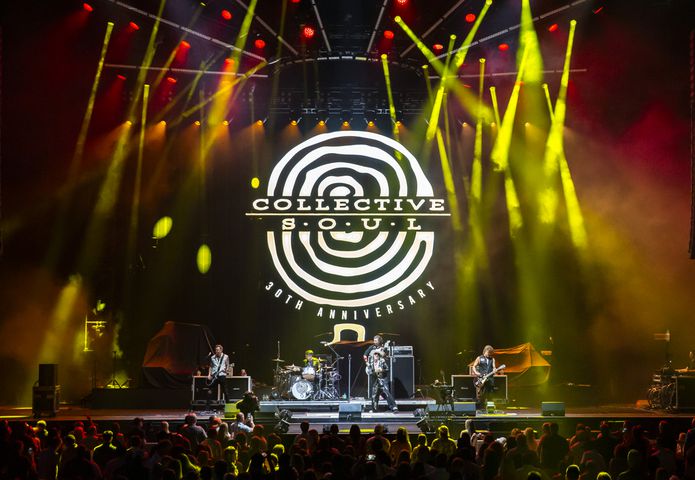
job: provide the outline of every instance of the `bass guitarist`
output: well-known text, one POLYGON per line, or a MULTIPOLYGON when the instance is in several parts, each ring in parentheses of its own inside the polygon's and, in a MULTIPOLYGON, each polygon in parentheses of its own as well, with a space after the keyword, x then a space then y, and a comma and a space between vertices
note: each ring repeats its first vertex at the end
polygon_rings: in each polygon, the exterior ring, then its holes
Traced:
POLYGON ((500 370, 496 368, 494 356, 494 350, 492 346, 486 345, 483 350, 482 354, 476 358, 472 367, 473 373, 477 378, 475 382, 477 402, 478 408, 484 408, 490 395, 494 390, 494 374, 500 370))
POLYGON ((210 391, 210 396, 213 396, 216 390, 218 385, 221 385, 222 391, 226 400, 228 396, 226 390, 226 379, 227 373, 230 367, 230 364, 228 355, 224 354, 222 345, 219 344, 215 345, 214 354, 211 354, 209 372, 207 379, 208 380, 207 384, 210 391))
POLYGON ((363 357, 366 364, 366 372, 369 376, 371 385, 371 391, 372 409, 374 412, 378 411, 378 403, 380 396, 383 396, 387 402, 389 410, 395 413, 398 409, 395 401, 390 391, 389 382, 389 367, 387 358, 389 344, 384 345, 383 339, 380 335, 376 335, 373 339, 374 344, 364 352, 363 357))

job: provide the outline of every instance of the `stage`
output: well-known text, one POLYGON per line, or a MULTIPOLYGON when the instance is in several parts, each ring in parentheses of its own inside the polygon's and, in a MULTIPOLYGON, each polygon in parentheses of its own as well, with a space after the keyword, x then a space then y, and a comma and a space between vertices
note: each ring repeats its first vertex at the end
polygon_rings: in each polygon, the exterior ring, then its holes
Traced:
MULTIPOLYGON (((347 401, 262 401, 260 411, 255 414, 256 423, 264 425, 268 431, 272 431, 279 421, 274 412, 288 410, 291 414, 287 434, 297 434, 302 421, 309 421, 312 428, 321 431, 336 423, 345 434, 353 424, 358 424, 364 433, 371 432, 376 424, 382 424, 393 434, 401 425, 411 434, 417 434, 423 431, 418 424, 424 417, 431 433, 440 425, 445 423, 456 437, 468 419, 474 420, 475 429, 491 431, 495 436, 506 436, 514 428, 524 428, 531 426, 539 433, 543 423, 550 421, 558 423, 562 434, 570 436, 579 422, 596 430, 602 421, 612 422, 617 430, 623 422, 642 425, 648 432, 656 432, 659 421, 666 419, 682 430, 688 428, 694 413, 686 411, 675 411, 669 412, 642 408, 643 402, 632 404, 615 404, 585 407, 566 407, 563 415, 544 415, 539 406, 498 406, 493 414, 479 410, 473 415, 454 412, 446 405, 438 405, 433 399, 411 400, 398 400, 399 411, 394 413, 388 411, 382 401, 379 412, 366 412, 369 401, 362 399, 347 401), (341 405, 357 405, 363 407, 360 415, 346 418, 338 411, 341 405)), ((66 428, 77 420, 86 421, 88 417, 105 428, 112 422, 119 422, 124 431, 135 416, 144 418, 147 432, 156 433, 162 420, 169 422, 171 430, 175 431, 182 425, 185 415, 195 410, 202 424, 216 411, 203 409, 193 410, 187 408, 171 409, 131 409, 117 408, 99 409, 70 405, 61 405, 54 417, 43 417, 51 424, 66 428)), ((31 407, 0 407, 0 418, 12 422, 25 421, 31 423, 37 420, 33 415, 31 407)), ((217 414, 231 420, 235 412, 229 408, 226 417, 223 409, 217 409, 217 414)))

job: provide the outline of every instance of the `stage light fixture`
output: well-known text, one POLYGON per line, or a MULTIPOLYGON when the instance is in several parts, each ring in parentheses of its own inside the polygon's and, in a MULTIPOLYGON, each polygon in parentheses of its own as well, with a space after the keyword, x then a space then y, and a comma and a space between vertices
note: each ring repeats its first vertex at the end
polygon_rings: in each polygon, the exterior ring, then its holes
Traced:
POLYGON ((264 123, 262 120, 258 120, 254 123, 258 126, 263 126, 263 122, 264 123))
POLYGON ((433 45, 433 49, 435 52, 439 52, 443 51, 444 47, 442 44, 441 44, 438 43, 433 45))
POLYGON ((266 42, 262 39, 259 38, 255 40, 254 44, 257 49, 261 50, 265 48, 266 44, 266 42))
POLYGON ((117 76, 117 80, 118 79, 123 81, 127 79, 126 78, 124 75, 120 74, 118 74, 117 76))
POLYGON ((402 124, 403 123, 399 120, 398 119, 395 123, 396 126, 400 127, 402 124))
POLYGON ((559 28, 558 24, 556 22, 548 27, 548 31, 550 32, 554 32, 558 30, 559 28))
POLYGON ((288 422, 284 420, 280 420, 275 426, 274 428, 274 432, 280 434, 285 434, 288 432, 289 428, 289 422, 288 422))
POLYGON ((180 48, 185 49, 190 49, 191 46, 190 43, 184 40, 183 39, 180 43, 180 48))
POLYGON ((408 2, 408 0, 396 0, 396 3, 401 6, 405 6, 408 2))
POLYGON ((462 125, 462 127, 468 127, 468 123, 467 122, 463 122, 462 125))
POLYGON ((300 3, 301 0, 291 0, 291 3, 297 4, 300 3))
POLYGON ((326 122, 324 120, 320 120, 318 123, 319 126, 325 126, 326 122))
POLYGON ((496 127, 496 123, 495 122, 491 122, 490 125, 492 127, 496 127))
POLYGON ((434 426, 430 423, 429 418, 426 416, 422 418, 416 423, 416 425, 421 431, 421 432, 426 434, 429 433, 434 432, 435 430, 434 426))
POLYGON ((197 119, 194 123, 195 126, 200 126, 201 124, 202 123, 198 120, 197 119))
POLYGON ((297 120, 291 120, 290 124, 293 126, 297 126, 298 123, 297 120))
POLYGON ((225 120, 221 123, 225 126, 228 126, 229 125, 229 121, 227 120, 225 120))
POLYGON ((604 6, 601 6, 593 10, 592 11, 593 14, 599 14, 604 8, 604 6))
POLYGON ((344 120, 342 124, 345 127, 349 126, 349 122, 348 120, 344 120))
POLYGON ((368 126, 369 127, 374 127, 375 124, 374 121, 370 120, 370 122, 369 120, 367 124, 368 126))
POLYGON ((302 34, 305 39, 312 39, 315 35, 315 30, 313 27, 309 26, 304 26, 302 30, 302 34))
POLYGON ((500 43, 498 47, 499 50, 505 52, 503 51, 508 51, 510 47, 509 46, 507 43, 500 43))
POLYGON ((140 29, 139 24, 138 26, 135 22, 131 21, 130 23, 129 21, 129 27, 132 31, 136 31, 140 29))
POLYGON ((165 120, 161 120, 159 123, 160 126, 166 126, 167 124, 165 120))
POLYGON ((472 23, 475 21, 476 17, 476 15, 472 13, 468 13, 465 17, 465 21, 468 23, 472 23))
POLYGON ((527 127, 529 127, 531 125, 530 122, 525 122, 524 126, 527 127))
POLYGON ((221 12, 221 16, 223 19, 228 21, 232 19, 232 14, 229 10, 223 9, 221 12))
POLYGON ((251 180, 251 186, 254 190, 255 189, 259 188, 260 184, 260 181, 258 177, 253 177, 251 180))
POLYGON ((89 3, 83 3, 82 7, 84 11, 89 12, 93 12, 94 9, 93 8, 89 3))
POLYGON ((177 83, 177 79, 171 76, 167 76, 166 79, 167 82, 172 85, 177 83))
POLYGON ((132 121, 128 120, 127 119, 124 123, 124 125, 126 125, 128 127, 132 126, 132 121))
POLYGON ((393 31, 389 30, 385 30, 383 33, 384 38, 388 40, 392 40, 394 37, 395 36, 393 31))

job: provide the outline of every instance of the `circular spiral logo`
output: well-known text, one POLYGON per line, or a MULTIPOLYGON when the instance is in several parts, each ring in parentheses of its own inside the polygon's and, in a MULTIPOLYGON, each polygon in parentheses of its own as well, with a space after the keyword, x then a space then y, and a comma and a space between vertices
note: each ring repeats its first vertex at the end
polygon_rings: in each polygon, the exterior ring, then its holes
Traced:
POLYGON ((274 266, 286 285, 302 298, 318 304, 349 308, 361 307, 378 303, 397 295, 414 283, 423 273, 432 257, 434 246, 434 233, 423 224, 431 216, 446 216, 443 200, 434 198, 433 190, 415 157, 397 141, 372 132, 340 131, 315 136, 292 148, 273 169, 267 186, 267 197, 254 200, 251 214, 269 221, 267 244, 274 266))

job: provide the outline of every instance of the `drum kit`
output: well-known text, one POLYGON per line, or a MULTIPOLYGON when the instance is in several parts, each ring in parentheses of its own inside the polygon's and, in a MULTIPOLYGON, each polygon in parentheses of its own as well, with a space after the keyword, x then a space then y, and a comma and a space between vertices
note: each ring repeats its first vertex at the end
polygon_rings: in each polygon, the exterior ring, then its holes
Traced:
POLYGON ((330 364, 320 361, 318 370, 311 365, 301 367, 293 364, 281 366, 286 361, 276 358, 272 360, 276 365, 274 373, 274 395, 280 398, 302 400, 334 400, 339 398, 337 386, 341 377, 336 368, 337 360, 330 364))

